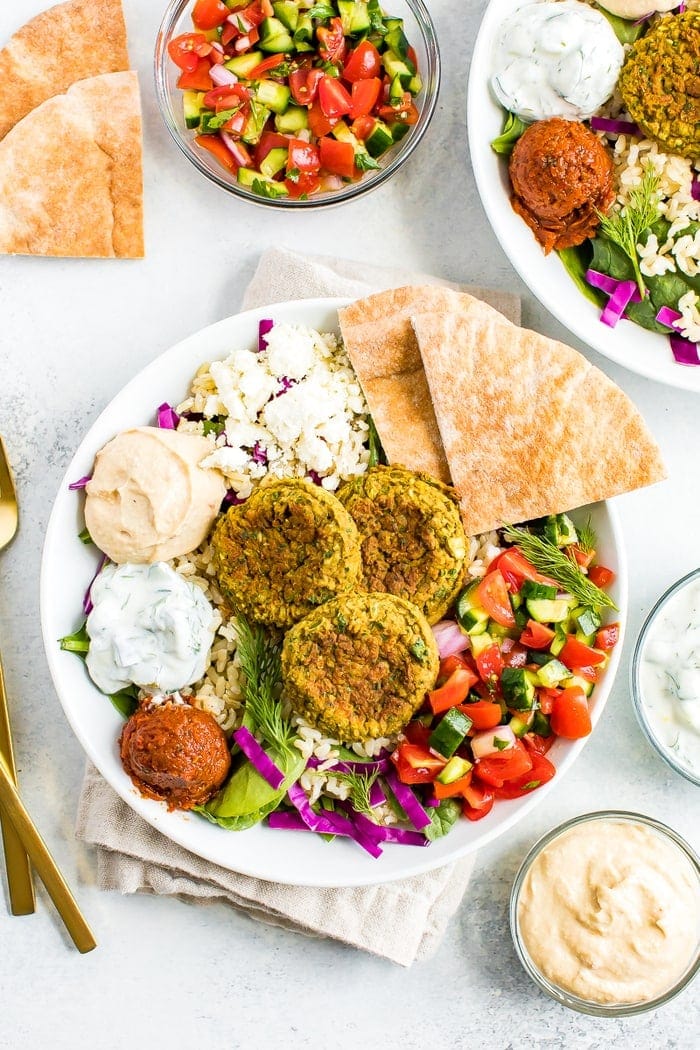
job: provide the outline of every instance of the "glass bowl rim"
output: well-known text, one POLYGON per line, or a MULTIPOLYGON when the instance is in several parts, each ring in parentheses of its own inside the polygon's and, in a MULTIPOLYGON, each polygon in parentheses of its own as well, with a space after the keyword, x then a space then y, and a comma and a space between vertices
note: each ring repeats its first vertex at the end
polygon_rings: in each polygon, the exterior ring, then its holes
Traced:
POLYGON ((668 601, 696 579, 700 579, 700 567, 689 572, 669 586, 653 605, 644 622, 638 636, 630 665, 630 690, 637 720, 648 742, 667 765, 685 779, 696 786, 700 786, 700 773, 695 774, 675 760, 669 750, 657 736, 647 716, 643 700, 640 676, 640 666, 643 652, 649 632, 668 601))
POLYGON ((564 821, 541 836, 529 850, 517 871, 511 891, 509 903, 509 919, 511 935, 517 956, 526 973, 540 989, 560 1004, 580 1013, 601 1017, 622 1017, 640 1014, 661 1007, 681 993, 692 981, 700 969, 700 936, 696 946, 695 957, 676 982, 663 993, 648 1001, 633 1003, 618 1003, 606 1004, 584 999, 555 984, 545 977, 531 959, 520 934, 518 919, 518 904, 524 881, 532 865, 545 847, 572 827, 603 819, 633 823, 640 823, 651 828, 677 846, 690 862, 694 869, 700 886, 700 857, 683 837, 671 827, 652 817, 632 811, 610 809, 584 813, 564 821))
POLYGON ((435 113, 440 90, 442 71, 439 44, 433 20, 424 0, 402 0, 411 10, 422 38, 427 57, 426 79, 419 119, 410 132, 396 143, 396 152, 387 165, 369 179, 363 178, 321 198, 298 199, 262 197, 209 169, 197 155, 191 144, 181 133, 175 119, 166 82, 167 45, 176 24, 193 0, 169 0, 157 32, 154 55, 154 78, 158 108, 162 119, 171 137, 180 150, 201 174, 213 183, 240 200, 274 209, 291 211, 307 211, 335 206, 354 200, 386 183, 403 165, 413 153, 423 138, 435 113))

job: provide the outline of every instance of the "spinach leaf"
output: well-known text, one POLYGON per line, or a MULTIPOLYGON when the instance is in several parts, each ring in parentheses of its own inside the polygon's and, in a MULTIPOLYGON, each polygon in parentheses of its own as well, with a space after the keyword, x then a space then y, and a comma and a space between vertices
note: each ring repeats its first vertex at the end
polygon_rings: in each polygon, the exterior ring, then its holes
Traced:
POLYGON ((281 787, 276 790, 259 774, 249 761, 245 760, 234 772, 226 784, 217 795, 198 811, 210 821, 230 830, 243 830, 256 824, 277 808, 284 798, 287 790, 298 778, 305 767, 307 761, 296 748, 286 751, 270 748, 265 751, 284 773, 285 779, 281 787))
POLYGON ((604 15, 611 25, 620 43, 624 45, 634 43, 646 30, 646 22, 637 23, 626 20, 618 16, 613 14, 604 8, 596 4, 596 8, 604 15))
POLYGON ((460 803, 453 799, 445 799, 440 802, 440 805, 431 811, 431 824, 426 828, 424 833, 429 840, 432 841, 445 836, 460 817, 461 808, 460 803))
POLYGON ((645 329, 665 335, 669 335, 669 328, 656 322, 656 316, 658 309, 650 296, 647 296, 642 302, 630 302, 625 309, 625 313, 628 318, 636 324, 645 329))
POLYGON ((509 156, 511 153, 515 144, 526 129, 528 125, 512 112, 507 112, 505 118, 501 134, 491 142, 491 148, 500 155, 509 156))
POLYGON ((80 628, 75 632, 60 639, 59 643, 61 650, 73 652, 84 660, 89 649, 90 641, 86 628, 86 621, 84 621, 80 628))
POLYGON ((118 712, 126 719, 132 715, 138 706, 138 687, 133 684, 113 694, 108 694, 110 700, 118 712))
POLYGON ((592 256, 591 241, 586 241, 583 245, 558 250, 558 254, 565 269, 582 294, 597 306, 602 308, 606 302, 606 296, 598 289, 592 287, 585 279, 585 275, 589 267, 592 256))
POLYGON ((600 232, 591 242, 593 255, 590 266, 595 270, 620 280, 635 280, 635 274, 631 261, 623 250, 600 232))

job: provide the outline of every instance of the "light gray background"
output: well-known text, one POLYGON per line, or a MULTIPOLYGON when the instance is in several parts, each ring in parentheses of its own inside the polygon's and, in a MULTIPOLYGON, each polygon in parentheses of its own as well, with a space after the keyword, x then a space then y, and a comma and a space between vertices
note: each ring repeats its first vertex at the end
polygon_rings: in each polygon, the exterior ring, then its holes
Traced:
MULTIPOLYGON (((653 601, 673 580, 698 565, 698 397, 653 384, 580 349, 631 394, 662 445, 670 476, 662 485, 615 500, 624 524, 631 570, 630 624, 623 667, 594 738, 565 780, 520 828, 482 852, 468 893, 436 956, 408 971, 326 941, 313 941, 255 923, 222 906, 187 906, 173 900, 119 897, 93 888, 94 858, 74 840, 72 829, 84 758, 54 695, 41 645, 38 616, 38 576, 44 531, 57 483, 81 435, 118 389, 143 365, 185 335, 235 311, 262 248, 274 244, 417 268, 447 277, 518 291, 523 297, 525 323, 551 336, 569 338, 520 283, 489 229, 469 170, 465 132, 466 84, 472 45, 484 5, 480 0, 430 0, 444 61, 444 80, 435 120, 412 162, 392 183, 359 202, 325 213, 277 216, 264 209, 235 202, 203 179, 175 149, 159 119, 152 85, 151 54, 164 0, 125 0, 132 62, 140 74, 144 111, 147 258, 143 262, 0 259, 0 424, 16 471, 22 510, 21 534, 1 557, 0 636, 8 683, 23 794, 97 933, 100 949, 83 958, 73 950, 42 890, 36 916, 11 919, 0 901, 0 1047, 5 1050, 144 1047, 277 1048, 378 1046, 531 1050, 538 1047, 598 1048, 615 1041, 619 1046, 689 1048, 700 1044, 699 984, 656 1014, 625 1021, 601 1021, 569 1013, 540 994, 521 970, 513 951, 507 925, 507 899, 516 868, 534 839, 557 823, 579 812, 613 806, 639 810, 668 822, 699 847, 697 790, 670 772, 649 748, 636 725, 629 698, 627 667, 633 640, 653 601)), ((0 41, 45 5, 44 0, 18 0, 0 5, 0 41)))

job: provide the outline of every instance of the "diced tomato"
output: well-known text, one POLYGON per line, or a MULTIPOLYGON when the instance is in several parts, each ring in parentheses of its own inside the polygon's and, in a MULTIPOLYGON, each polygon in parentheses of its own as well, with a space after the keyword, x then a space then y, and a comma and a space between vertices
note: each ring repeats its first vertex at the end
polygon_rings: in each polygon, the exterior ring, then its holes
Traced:
POLYGON ((287 60, 284 54, 274 54, 269 56, 252 69, 246 76, 246 80, 254 80, 263 78, 269 73, 273 71, 287 60))
POLYGON ((515 627, 515 620, 509 598, 506 583, 500 572, 494 571, 486 574, 477 586, 475 596, 476 600, 495 622, 507 628, 515 627))
POLYGON ((402 101, 398 106, 384 105, 378 109, 377 114, 381 119, 389 123, 397 122, 408 125, 412 125, 418 122, 419 116, 418 109, 412 101, 410 92, 405 92, 402 101))
POLYGON ((380 53, 370 41, 364 40, 353 50, 346 61, 342 75, 345 80, 352 83, 362 80, 378 77, 381 72, 382 65, 380 53))
POLYGON ((572 686, 563 690, 555 700, 553 704, 550 720, 551 728, 556 735, 568 739, 577 739, 589 735, 592 728, 587 699, 582 688, 578 686, 572 686))
POLYGON ((319 138, 328 134, 339 121, 340 117, 330 117, 326 116, 321 108, 320 102, 317 98, 312 104, 309 110, 309 127, 313 135, 319 138))
POLYGON ((606 651, 612 650, 619 641, 620 627, 619 623, 613 623, 605 626, 598 630, 596 634, 596 639, 595 648, 606 651))
POLYGON ((198 29, 209 30, 219 26, 224 22, 230 13, 226 5, 219 0, 196 0, 192 13, 192 19, 194 24, 198 29))
POLYGON ((367 115, 371 112, 377 101, 381 87, 381 82, 379 78, 373 78, 357 81, 352 84, 351 99, 351 108, 348 116, 353 120, 367 115))
POLYGON ((362 116, 354 120, 352 126, 353 134, 360 140, 364 142, 371 134, 375 127, 377 122, 375 117, 370 116, 362 116))
POLYGON ((402 731, 403 734, 410 743, 419 745, 428 751, 428 740, 432 732, 431 728, 419 721, 415 720, 408 723, 402 731))
POLYGON ((531 650, 541 650, 548 649, 555 636, 555 632, 543 624, 533 620, 529 619, 526 627, 519 638, 522 645, 531 650))
POLYGON ((328 27, 321 26, 316 29, 316 36, 320 45, 319 54, 324 61, 332 63, 342 63, 346 52, 346 47, 341 18, 335 17, 330 20, 328 27))
POLYGON ((500 704, 485 700, 481 700, 458 705, 459 710, 471 719, 473 729, 478 731, 492 729, 499 725, 502 719, 503 712, 500 704))
POLYGON ((318 175, 314 173, 301 173, 293 179, 288 177, 285 180, 285 185, 288 191, 290 197, 297 199, 303 196, 308 197, 318 189, 320 185, 320 179, 318 175))
POLYGON ((211 67, 209 61, 205 58, 199 58, 195 70, 182 72, 177 82, 177 87, 184 90, 188 89, 191 90, 207 92, 213 88, 213 83, 209 72, 211 67))
POLYGON ((598 651, 582 642, 573 635, 568 634, 564 646, 559 654, 558 658, 567 668, 572 669, 591 665, 595 666, 605 661, 605 654, 598 651))
POLYGON ((482 681, 489 687, 494 687, 500 678, 504 666, 501 652, 498 645, 495 643, 485 649, 475 657, 476 666, 482 681))
POLYGON ((195 135, 195 141, 197 145, 208 151, 227 169, 235 171, 241 165, 237 163, 230 151, 218 135, 195 135))
POLYGON ((288 149, 290 140, 285 136, 276 132, 264 131, 256 148, 255 153, 255 164, 258 169, 262 162, 272 149, 279 148, 288 149))
POLYGON ((416 783, 428 783, 434 780, 437 774, 446 765, 446 759, 437 757, 426 748, 409 742, 401 742, 391 757, 396 767, 399 778, 403 783, 411 784, 416 783))
POLYGON ((459 779, 448 784, 442 784, 439 780, 435 780, 433 787, 434 797, 440 800, 464 794, 465 789, 470 786, 472 778, 472 770, 459 779))
POLYGON ((444 684, 456 668, 468 668, 470 665, 463 654, 453 654, 442 659, 440 665, 437 682, 438 686, 444 684))
POLYGON ((531 750, 530 756, 532 763, 531 769, 517 777, 509 779, 500 786, 495 788, 495 797, 502 799, 515 799, 528 794, 552 779, 556 773, 556 768, 544 755, 535 750, 531 750))
POLYGON ((186 72, 194 72, 197 68, 200 59, 209 54, 212 50, 211 45, 202 33, 186 33, 174 38, 168 45, 168 53, 173 62, 182 70, 186 72))
POLYGON ((477 676, 468 667, 459 667, 454 670, 445 684, 428 694, 429 703, 434 714, 438 714, 462 703, 468 695, 471 688, 478 680, 477 676))
POLYGON ((353 178, 355 171, 355 156, 352 142, 342 142, 328 136, 322 136, 319 141, 319 147, 321 167, 331 173, 348 178, 353 178))
POLYGON ((588 576, 592 583, 596 586, 603 589, 610 585, 614 581, 615 577, 614 571, 602 565, 594 565, 589 570, 588 576))
POLYGON ((519 644, 515 643, 511 646, 506 647, 506 643, 514 640, 506 638, 501 644, 504 666, 513 667, 525 667, 528 663, 528 657, 527 650, 519 644))
POLYGON ((583 550, 578 544, 571 544, 566 546, 565 550, 566 554, 582 568, 587 568, 595 555, 595 551, 591 550, 587 551, 583 550))
POLYGON ((515 745, 501 752, 488 755, 478 760, 475 766, 474 773, 480 781, 495 787, 501 787, 505 781, 518 777, 532 769, 532 758, 520 741, 516 741, 515 745))
POLYGON ((551 714, 554 701, 560 694, 561 690, 556 688, 538 687, 537 694, 541 712, 545 715, 551 714))
POLYGON ((253 0, 253 2, 241 10, 235 11, 235 17, 234 21, 243 20, 243 24, 247 23, 248 25, 257 27, 263 22, 265 18, 273 16, 274 12, 273 6, 271 0, 253 0))
POLYGON ((297 170, 302 173, 311 174, 318 172, 321 165, 318 148, 313 144, 300 139, 290 139, 288 142, 288 148, 289 152, 288 156, 287 171, 297 170))
POLYGON ((546 737, 538 734, 528 733, 521 739, 531 753, 535 752, 540 755, 546 754, 556 739, 553 733, 546 737))
POLYGON ((245 86, 238 84, 234 84, 223 87, 216 87, 206 93, 203 100, 204 107, 208 109, 214 109, 217 113, 229 109, 235 108, 250 97, 250 92, 245 86))
POLYGON ((222 130, 227 132, 235 137, 240 137, 245 127, 250 114, 250 108, 246 103, 234 114, 230 117, 222 127, 222 130))
POLYGON ((502 552, 494 558, 487 568, 489 572, 498 569, 504 577, 510 591, 514 593, 520 590, 525 579, 533 581, 554 584, 555 582, 539 573, 532 564, 522 553, 518 547, 511 547, 502 552))
POLYGON ((318 96, 321 109, 324 115, 329 119, 341 117, 349 113, 351 106, 351 97, 347 91, 337 79, 324 74, 318 84, 318 96))
POLYGON ((494 794, 493 789, 485 785, 479 784, 473 780, 471 784, 463 790, 463 795, 465 802, 463 809, 463 813, 469 820, 476 821, 481 819, 487 815, 493 807, 494 799, 494 794))
POLYGON ((322 69, 309 69, 306 65, 292 71, 289 76, 289 85, 292 96, 295 102, 300 105, 308 105, 316 99, 318 92, 318 84, 325 75, 322 69))

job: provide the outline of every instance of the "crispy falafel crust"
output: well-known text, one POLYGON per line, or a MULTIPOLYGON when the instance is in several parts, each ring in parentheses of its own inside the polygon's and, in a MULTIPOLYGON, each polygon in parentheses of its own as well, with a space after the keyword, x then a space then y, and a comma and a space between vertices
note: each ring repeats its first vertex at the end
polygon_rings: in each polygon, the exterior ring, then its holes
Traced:
POLYGON ((424 701, 426 693, 434 687, 439 667, 438 649, 428 622, 418 608, 404 599, 385 593, 341 595, 313 612, 286 633, 282 651, 282 669, 285 695, 295 710, 320 730, 338 740, 349 743, 395 734, 402 728, 424 701))
POLYGON ((408 600, 419 607, 430 623, 434 623, 447 613, 462 584, 467 548, 467 542, 459 511, 458 498, 451 488, 426 474, 414 472, 398 466, 377 466, 340 487, 337 495, 355 521, 361 538, 363 586, 367 591, 384 591, 408 600))
POLYGON ((359 535, 352 518, 335 496, 305 479, 273 479, 263 482, 243 505, 230 508, 219 520, 212 535, 214 562, 220 587, 235 611, 254 621, 275 627, 288 627, 325 602, 357 586, 360 578, 361 560, 359 535))

